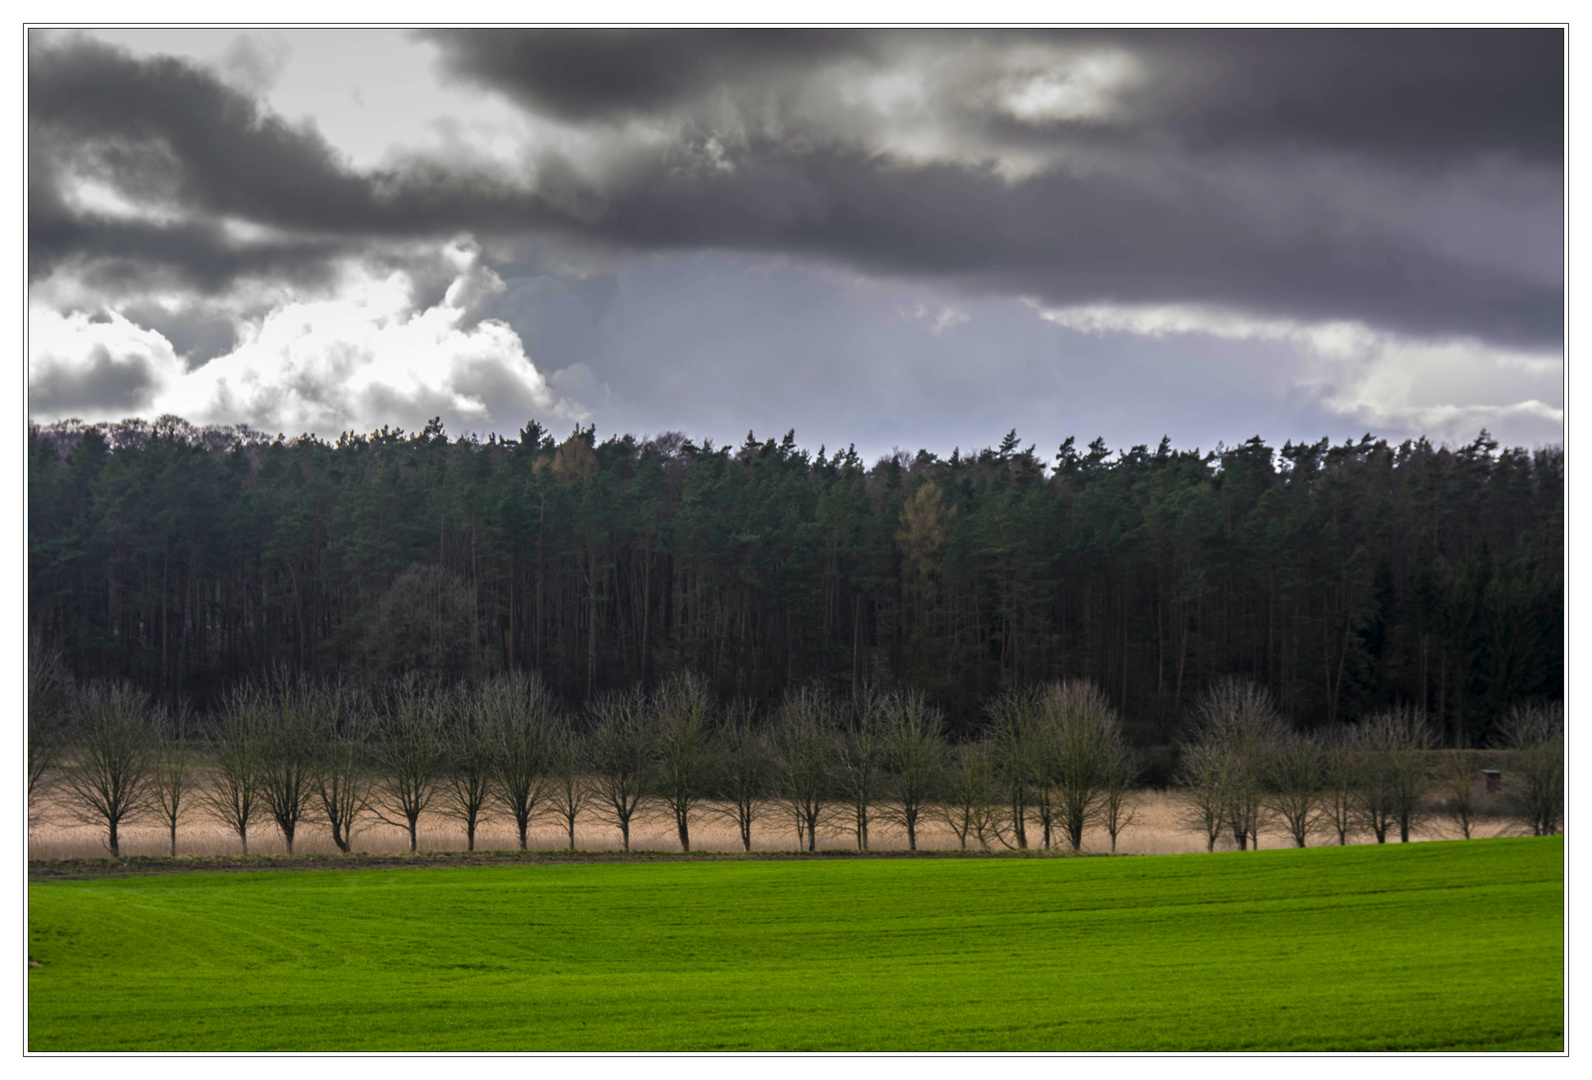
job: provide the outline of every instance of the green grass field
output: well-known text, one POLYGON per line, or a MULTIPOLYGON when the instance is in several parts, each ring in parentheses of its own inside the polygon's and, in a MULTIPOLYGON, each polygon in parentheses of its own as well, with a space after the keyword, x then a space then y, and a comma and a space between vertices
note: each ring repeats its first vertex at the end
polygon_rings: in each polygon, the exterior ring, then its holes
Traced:
POLYGON ((1562 1050, 1562 839, 1545 838, 1127 858, 664 863, 177 875, 31 884, 30 895, 29 1050, 1562 1050))

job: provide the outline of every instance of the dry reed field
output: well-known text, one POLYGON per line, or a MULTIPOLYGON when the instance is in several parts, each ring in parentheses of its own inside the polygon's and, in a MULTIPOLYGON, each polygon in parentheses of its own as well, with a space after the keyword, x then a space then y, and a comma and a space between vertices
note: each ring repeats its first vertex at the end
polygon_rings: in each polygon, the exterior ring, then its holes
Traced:
MULTIPOLYGON (((1118 838, 1119 854, 1162 854, 1204 852, 1204 836, 1182 825, 1183 806, 1175 791, 1142 792, 1133 822, 1118 838)), ((29 854, 31 860, 107 857, 104 829, 78 822, 59 799, 38 798, 30 821, 29 854)), ((184 815, 178 830, 178 854, 196 856, 240 855, 237 835, 202 812, 196 802, 184 815)), ((729 852, 742 850, 734 824, 719 818, 712 803, 704 803, 691 822, 692 850, 729 852)), ((679 846, 672 817, 654 808, 632 820, 631 849, 639 851, 676 851, 679 846)), ((465 830, 457 821, 433 810, 420 816, 418 848, 430 853, 465 849, 465 830)), ((121 846, 124 856, 169 855, 169 836, 159 823, 146 819, 123 826, 121 846)), ((753 829, 753 850, 797 851, 795 826, 773 806, 753 829)), ((355 838, 354 851, 385 854, 407 851, 407 832, 367 817, 355 838)), ((621 845, 619 830, 589 811, 577 821, 576 848, 585 851, 619 850, 621 845)), ((491 816, 478 828, 476 850, 516 850, 518 841, 510 818, 491 816)), ((295 854, 336 855, 328 829, 312 821, 301 825, 295 841, 295 854)), ((918 847, 927 850, 954 850, 960 845, 951 829, 934 814, 919 825, 918 847)), ((263 819, 250 830, 249 854, 284 855, 286 849, 276 825, 263 819)), ((906 851, 906 832, 881 820, 869 824, 869 845, 871 850, 906 851)), ((560 850, 568 848, 567 833, 546 820, 529 835, 530 849, 560 850)), ((820 849, 856 849, 854 833, 837 817, 818 835, 820 849)), ((1435 816, 1412 834, 1412 840, 1459 839, 1460 833, 1450 820, 1435 816)), ((1475 837, 1510 835, 1521 831, 1511 820, 1485 817, 1473 831, 1475 837)), ((1098 827, 1085 833, 1084 850, 1091 853, 1109 852, 1109 836, 1098 827)), ((1291 837, 1279 829, 1261 829, 1261 848, 1292 847, 1291 837)), ((1311 837, 1311 847, 1337 843, 1325 830, 1311 837)), ((1350 835, 1350 843, 1370 843, 1374 838, 1368 833, 1350 835)), ((1030 826, 1030 847, 1040 847, 1039 828, 1030 826)), ((1218 851, 1233 848, 1230 838, 1218 843, 1218 851)), ((1056 837, 1055 845, 1064 847, 1066 840, 1056 837)))

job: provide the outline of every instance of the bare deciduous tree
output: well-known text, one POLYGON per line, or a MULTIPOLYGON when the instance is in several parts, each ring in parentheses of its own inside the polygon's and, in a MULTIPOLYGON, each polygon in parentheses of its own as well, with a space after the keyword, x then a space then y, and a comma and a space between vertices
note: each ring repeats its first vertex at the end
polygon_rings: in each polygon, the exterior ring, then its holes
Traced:
POLYGON ((196 777, 187 714, 182 711, 173 712, 159 711, 152 715, 155 737, 151 774, 151 806, 168 831, 170 856, 177 856, 177 833, 184 811, 190 808, 192 792, 196 777))
POLYGON ((360 818, 368 812, 371 786, 369 759, 371 750, 372 724, 366 703, 347 686, 322 686, 313 698, 317 752, 315 787, 322 815, 330 827, 334 844, 344 854, 350 854, 360 818))
POLYGON ((592 733, 589 741, 595 800, 599 815, 620 830, 623 849, 629 852, 632 823, 651 786, 656 740, 643 692, 636 690, 606 692, 593 700, 588 707, 592 718, 592 733))
POLYGON ((386 699, 374 752, 379 769, 372 793, 372 810, 382 822, 408 830, 409 852, 417 851, 417 824, 420 814, 430 806, 436 796, 438 774, 442 765, 442 730, 443 690, 416 677, 408 677, 391 690, 386 699))
POLYGON ((227 693, 218 714, 213 717, 208 749, 210 762, 209 783, 200 790, 200 800, 207 812, 239 836, 242 853, 247 856, 249 830, 265 813, 260 787, 263 754, 260 713, 265 709, 260 688, 241 683, 227 693))
POLYGON ((920 691, 895 692, 881 702, 884 719, 883 732, 888 799, 882 810, 882 816, 906 830, 910 851, 915 851, 918 826, 940 783, 945 763, 944 714, 930 704, 920 691))
POLYGON ((592 790, 588 782, 589 758, 587 745, 570 723, 564 721, 552 734, 550 743, 548 800, 552 811, 564 826, 567 832, 569 850, 574 851, 576 846, 576 826, 578 817, 592 800, 592 790))
POLYGON ((1004 693, 987 705, 988 735, 986 743, 994 774, 1009 812, 1006 825, 996 824, 996 836, 1004 845, 1024 849, 1028 847, 1027 828, 1030 807, 1037 784, 1037 771, 1040 763, 1036 694, 1028 690, 1012 690, 1004 693), (1006 838, 1008 826, 1013 840, 1006 838))
POLYGON ((1322 738, 1322 772, 1321 817, 1335 832, 1340 847, 1346 845, 1348 832, 1358 823, 1357 757, 1352 730, 1340 727, 1329 730, 1322 738))
POLYGON ((1117 737, 1109 741, 1101 786, 1099 821, 1108 833, 1111 853, 1116 854, 1119 835, 1135 821, 1139 798, 1137 785, 1142 769, 1141 761, 1119 731, 1117 737))
POLYGON ((965 744, 957 747, 946 775, 945 800, 942 809, 944 818, 958 838, 961 850, 966 850, 969 838, 977 839, 982 850, 989 850, 989 841, 997 837, 997 802, 1001 797, 1000 787, 987 746, 980 744, 965 744))
POLYGON ((832 786, 833 721, 835 706, 829 695, 819 687, 807 686, 788 691, 776 712, 771 740, 779 802, 797 827, 798 849, 804 841, 808 851, 816 851, 816 835, 832 786))
POLYGON ((1427 758, 1431 743, 1430 731, 1419 713, 1410 709, 1393 709, 1365 718, 1355 729, 1353 739, 1357 759, 1359 816, 1362 823, 1372 831, 1379 843, 1385 843, 1389 832, 1396 825, 1402 842, 1408 842, 1411 832, 1420 822, 1429 781, 1427 758))
POLYGON ((1442 808, 1455 822, 1465 839, 1471 839, 1481 808, 1481 797, 1478 791, 1475 763, 1471 752, 1464 750, 1450 750, 1443 753, 1437 769, 1437 783, 1442 799, 1442 808))
POLYGON ((1563 819, 1563 708, 1560 702, 1515 706, 1501 727, 1505 744, 1514 751, 1512 765, 1518 776, 1516 786, 1508 801, 1516 817, 1536 836, 1551 835, 1557 832, 1563 819))
POLYGON ((1195 736, 1198 743, 1215 748, 1225 759, 1223 770, 1228 801, 1223 816, 1239 850, 1258 845, 1258 833, 1268 814, 1265 787, 1269 758, 1289 731, 1269 693, 1264 688, 1248 680, 1233 678, 1217 682, 1202 696, 1196 709, 1195 736))
POLYGON ((546 805, 553 767, 554 741, 562 725, 557 702, 539 677, 517 675, 493 679, 481 687, 473 699, 478 721, 489 734, 493 743, 497 800, 515 822, 520 850, 527 850, 529 827, 546 805))
POLYGON ((656 793, 673 817, 682 851, 690 852, 689 820, 692 808, 706 791, 709 767, 708 740, 711 726, 712 700, 707 684, 700 676, 687 673, 672 676, 658 688, 651 701, 652 721, 656 739, 656 758, 653 776, 656 793))
POLYGON ((1185 804, 1183 818, 1187 826, 1203 833, 1207 839, 1207 851, 1211 851, 1228 824, 1227 813, 1231 801, 1229 793, 1230 780, 1228 755, 1218 746, 1201 742, 1185 746, 1180 756, 1178 768, 1179 787, 1185 804))
POLYGON ((461 684, 441 696, 439 809, 443 815, 455 819, 464 826, 468 851, 474 851, 477 832, 496 787, 497 767, 494 739, 473 699, 478 695, 461 684))
POLYGON ((307 681, 293 677, 285 669, 277 669, 261 689, 257 716, 259 723, 260 766, 258 775, 259 793, 267 815, 275 822, 283 836, 287 854, 292 855, 299 825, 311 809, 315 795, 315 775, 318 763, 313 697, 316 691, 307 681))
POLYGON ((1291 732, 1282 737, 1267 760, 1265 771, 1266 807, 1284 823, 1297 848, 1306 847, 1309 834, 1321 819, 1324 782, 1323 754, 1319 742, 1308 736, 1291 732))
POLYGON ((835 711, 839 729, 836 734, 834 764, 837 789, 847 808, 847 814, 859 851, 868 851, 869 827, 882 793, 886 745, 883 730, 886 701, 881 693, 869 689, 835 711))
POLYGON ((1038 699, 1040 746, 1040 785, 1048 791, 1056 821, 1073 851, 1079 851, 1085 829, 1099 820, 1104 796, 1107 771, 1117 744, 1123 741, 1115 709, 1096 687, 1085 681, 1070 681, 1052 685, 1038 699))
POLYGON ((763 813, 764 801, 774 773, 766 738, 756 725, 750 704, 741 703, 731 706, 715 737, 715 792, 725 805, 721 814, 735 824, 745 851, 750 851, 752 826, 763 813))
POLYGON ((126 685, 87 687, 75 695, 73 705, 77 714, 76 736, 63 779, 67 803, 79 821, 106 828, 107 847, 112 857, 120 857, 120 833, 123 825, 146 809, 152 775, 153 751, 148 702, 141 693, 126 685))

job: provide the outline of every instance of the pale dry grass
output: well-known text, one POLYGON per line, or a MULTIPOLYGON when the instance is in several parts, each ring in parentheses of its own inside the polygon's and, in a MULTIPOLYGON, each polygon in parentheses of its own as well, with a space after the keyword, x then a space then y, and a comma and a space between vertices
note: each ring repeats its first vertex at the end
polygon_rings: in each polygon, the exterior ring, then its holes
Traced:
MULTIPOLYGON (((1161 854, 1202 852, 1205 837, 1181 825, 1182 807, 1174 792, 1143 791, 1133 822, 1119 837, 1119 854, 1161 854)), ((35 859, 95 858, 108 855, 103 829, 77 822, 61 802, 46 795, 37 799, 30 823, 29 856, 35 859)), ((236 834, 202 812, 196 801, 178 827, 178 854, 196 856, 235 855, 242 852, 236 834)), ((679 847, 672 817, 654 810, 632 820, 631 848, 644 851, 676 851, 679 847)), ((692 850, 729 852, 742 850, 734 825, 713 816, 706 805, 691 824, 692 850)), ((423 852, 460 851, 466 846, 463 826, 443 815, 430 811, 420 818, 417 843, 423 852)), ((129 856, 168 855, 169 837, 157 821, 145 819, 122 828, 122 853, 129 856)), ((753 850, 796 851, 796 828, 773 808, 753 829, 753 850)), ((392 853, 407 851, 407 831, 366 818, 353 846, 359 852, 392 853)), ((588 811, 577 823, 576 846, 583 851, 618 850, 621 846, 618 829, 588 811)), ((518 841, 511 818, 491 817, 478 829, 476 848, 481 851, 516 849, 518 841)), ((327 827, 312 822, 301 826, 294 845, 296 854, 336 855, 327 827)), ((925 850, 957 849, 956 836, 944 822, 928 819, 918 827, 918 847, 925 850)), ((264 820, 250 830, 250 854, 285 855, 283 839, 274 824, 264 820)), ((870 849, 903 852, 907 847, 905 831, 879 820, 870 826, 870 849)), ((528 846, 535 850, 563 850, 569 846, 566 832, 549 820, 532 829, 528 846)), ((838 821, 819 834, 819 849, 855 848, 854 834, 838 821)), ((1411 837, 1415 840, 1458 839, 1460 834, 1451 821, 1436 817, 1411 837)), ((1472 835, 1485 838, 1519 831, 1508 820, 1487 818, 1479 822, 1472 835)), ((1261 848, 1292 847, 1291 837, 1279 828, 1261 829, 1261 848)), ((1083 850, 1100 854, 1109 850, 1109 838, 1102 828, 1086 832, 1083 850)), ((1310 847, 1337 842, 1324 830, 1311 837, 1310 847)), ((1039 827, 1030 826, 1030 846, 1040 847, 1039 827)), ((1373 838, 1369 833, 1350 836, 1350 843, 1369 843, 1373 838)), ((1218 851, 1233 848, 1229 837, 1218 843, 1218 851)))

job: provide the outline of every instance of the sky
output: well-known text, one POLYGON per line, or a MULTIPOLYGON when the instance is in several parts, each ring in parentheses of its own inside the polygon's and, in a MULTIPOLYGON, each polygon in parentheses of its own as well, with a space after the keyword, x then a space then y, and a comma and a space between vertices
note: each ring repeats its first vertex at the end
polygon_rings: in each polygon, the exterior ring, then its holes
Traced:
POLYGON ((160 417, 327 437, 442 419, 449 432, 513 436, 532 418, 561 438, 578 424, 641 437, 673 430, 722 443, 794 433, 805 448, 855 446, 865 456, 993 445, 1011 428, 1048 456, 1067 435, 1121 449, 1169 437, 1180 448, 1362 436, 1468 443, 1484 427, 1508 446, 1560 443, 1564 416, 1564 45, 1559 29, 607 30, 33 30, 28 35, 28 409, 33 422, 160 417))

